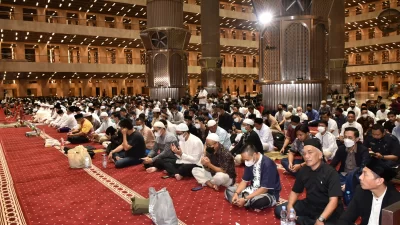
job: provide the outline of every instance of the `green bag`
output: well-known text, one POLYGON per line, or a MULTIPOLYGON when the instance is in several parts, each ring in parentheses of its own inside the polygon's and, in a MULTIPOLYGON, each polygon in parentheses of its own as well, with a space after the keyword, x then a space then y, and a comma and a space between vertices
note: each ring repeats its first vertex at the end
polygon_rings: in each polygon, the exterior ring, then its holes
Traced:
POLYGON ((131 198, 132 204, 132 209, 131 207, 132 213, 133 214, 145 214, 149 213, 149 199, 145 199, 136 197, 132 197, 134 198, 131 198))

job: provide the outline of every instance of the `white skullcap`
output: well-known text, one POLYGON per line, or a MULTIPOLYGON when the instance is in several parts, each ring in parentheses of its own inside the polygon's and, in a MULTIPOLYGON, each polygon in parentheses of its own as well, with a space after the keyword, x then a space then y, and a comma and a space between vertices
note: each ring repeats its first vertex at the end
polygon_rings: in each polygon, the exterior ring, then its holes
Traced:
POLYGON ((322 99, 321 104, 326 104, 326 102, 327 101, 323 100, 322 99))
POLYGON ((219 136, 215 133, 212 133, 208 134, 208 135, 206 139, 209 140, 211 140, 217 142, 221 141, 220 140, 219 136))
POLYGON ((86 112, 88 113, 84 113, 83 116, 84 117, 88 117, 92 115, 90 112, 86 112))
POLYGON ((115 111, 117 112, 121 110, 122 109, 118 107, 118 109, 117 107, 115 111))
POLYGON ((188 126, 184 123, 180 123, 180 124, 176 126, 176 131, 181 131, 182 132, 189 131, 189 130, 188 126))
POLYGON ((293 114, 289 112, 285 112, 287 113, 284 113, 284 117, 287 118, 291 117, 292 115, 293 114))
POLYGON ((400 115, 397 115, 396 118, 399 119, 400 119, 400 115))
POLYGON ((253 126, 254 125, 254 121, 250 119, 246 119, 242 122, 245 124, 253 126))
POLYGON ((100 109, 105 109, 106 107, 105 106, 101 106, 100 109))
POLYGON ((167 101, 164 99, 162 99, 162 101, 167 101))
POLYGON ((106 112, 102 112, 100 115, 100 117, 108 117, 108 114, 106 112))
POLYGON ((93 103, 89 103, 88 105, 89 107, 93 106, 93 103))
POLYGON ((54 105, 51 105, 49 106, 51 110, 52 109, 54 108, 54 105))
POLYGON ((165 127, 164 123, 163 123, 159 121, 158 121, 154 123, 153 127, 164 128, 165 128, 165 127))
POLYGON ((217 124, 215 120, 209 120, 207 123, 207 127, 211 127, 217 124))
POLYGON ((157 107, 153 109, 153 112, 160 112, 160 108, 157 107))

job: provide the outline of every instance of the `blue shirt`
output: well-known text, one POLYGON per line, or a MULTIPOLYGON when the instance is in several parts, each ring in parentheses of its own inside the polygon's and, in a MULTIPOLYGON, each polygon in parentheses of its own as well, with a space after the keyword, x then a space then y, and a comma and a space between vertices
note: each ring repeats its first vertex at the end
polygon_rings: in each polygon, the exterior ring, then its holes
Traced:
MULTIPOLYGON (((220 140, 220 144, 223 145, 226 150, 228 150, 230 148, 231 144, 230 138, 230 134, 222 128, 218 126, 216 131, 215 133, 219 136, 220 140)), ((209 135, 211 132, 212 131, 209 131, 209 135)))
POLYGON ((317 111, 314 109, 312 109, 311 112, 307 110, 306 113, 306 114, 308 117, 308 121, 314 121, 319 120, 319 115, 318 111, 317 111))
POLYGON ((392 133, 393 136, 397 137, 397 138, 399 141, 400 143, 400 126, 395 126, 397 127, 393 128, 392 133))
MULTIPOLYGON (((268 157, 261 154, 262 159, 261 160, 260 183, 260 187, 266 188, 268 193, 274 196, 275 196, 277 202, 279 201, 281 186, 280 177, 277 169, 277 165, 268 157)), ((245 181, 250 181, 252 186, 254 176, 253 171, 253 166, 250 167, 245 167, 244 174, 242 178, 245 181)))

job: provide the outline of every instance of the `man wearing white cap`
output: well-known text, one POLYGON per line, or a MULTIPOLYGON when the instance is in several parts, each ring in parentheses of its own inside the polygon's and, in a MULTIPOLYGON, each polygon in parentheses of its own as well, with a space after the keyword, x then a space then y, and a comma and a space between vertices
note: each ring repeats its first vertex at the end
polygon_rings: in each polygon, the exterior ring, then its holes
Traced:
POLYGON ((108 138, 105 134, 108 127, 112 127, 116 128, 116 127, 115 123, 113 123, 106 112, 102 112, 100 115, 102 122, 99 128, 96 130, 95 131, 93 136, 95 140, 101 143, 105 141, 109 140, 109 136, 108 138))
POLYGON ((240 139, 240 140, 234 147, 231 151, 231 155, 235 156, 235 161, 236 165, 238 165, 242 164, 242 159, 241 155, 242 147, 246 145, 246 144, 251 145, 252 145, 256 148, 257 152, 259 152, 262 154, 264 154, 263 144, 262 146, 261 140, 257 133, 254 130, 254 121, 250 119, 245 119, 242 124, 242 125, 241 129, 243 134, 240 139))
POLYGON ((212 133, 207 136, 206 141, 206 154, 201 158, 200 162, 203 167, 202 168, 198 167, 193 168, 192 173, 195 178, 199 184, 203 186, 207 186, 216 190, 217 191, 219 190, 219 186, 223 186, 228 187, 235 183, 236 175, 234 160, 233 156, 220 144, 219 136, 216 133, 212 133))
POLYGON ((164 166, 169 175, 173 175, 177 180, 181 180, 183 177, 187 177, 192 176, 192 169, 196 167, 200 160, 204 150, 203 149, 204 147, 202 141, 197 137, 189 132, 189 129, 187 125, 181 122, 176 128, 176 133, 178 137, 179 141, 179 146, 172 145, 171 149, 175 154, 178 158, 175 164, 169 163, 164 163, 164 166))
POLYGON ((164 166, 164 162, 169 162, 176 163, 177 157, 171 149, 171 146, 174 145, 178 146, 178 141, 175 135, 171 133, 166 131, 165 124, 159 121, 154 124, 153 128, 156 139, 153 149, 150 152, 147 157, 143 158, 143 163, 145 164, 146 172, 150 173, 165 169, 164 166))
POLYGON ((219 137, 219 142, 223 145, 225 149, 229 149, 231 145, 230 136, 230 134, 225 130, 217 125, 217 122, 214 120, 210 120, 207 122, 207 126, 209 130, 209 134, 214 133, 216 133, 220 138, 219 137))
POLYGON ((160 116, 160 112, 161 112, 160 108, 156 107, 153 109, 153 118, 151 124, 152 126, 161 119, 160 116))

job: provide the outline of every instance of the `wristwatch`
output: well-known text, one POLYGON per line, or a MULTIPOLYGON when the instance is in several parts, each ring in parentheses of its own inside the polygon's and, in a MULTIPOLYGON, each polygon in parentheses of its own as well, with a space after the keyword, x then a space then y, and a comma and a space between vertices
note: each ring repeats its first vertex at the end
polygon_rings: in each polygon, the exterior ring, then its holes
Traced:
POLYGON ((325 222, 327 220, 323 217, 321 216, 317 219, 321 222, 325 222))

